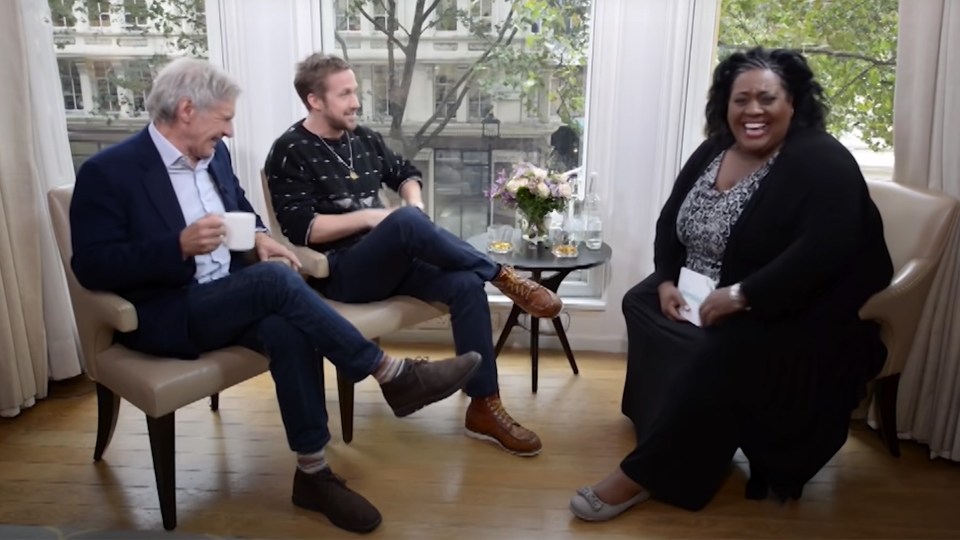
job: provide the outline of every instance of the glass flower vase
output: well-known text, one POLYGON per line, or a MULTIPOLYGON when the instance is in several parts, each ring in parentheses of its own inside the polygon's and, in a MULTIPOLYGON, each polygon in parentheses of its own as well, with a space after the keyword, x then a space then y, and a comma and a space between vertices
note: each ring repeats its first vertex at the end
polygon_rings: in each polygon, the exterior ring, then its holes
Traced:
POLYGON ((535 248, 541 244, 545 244, 548 236, 548 227, 546 215, 530 215, 519 209, 517 213, 518 228, 521 232, 521 238, 528 247, 535 248))

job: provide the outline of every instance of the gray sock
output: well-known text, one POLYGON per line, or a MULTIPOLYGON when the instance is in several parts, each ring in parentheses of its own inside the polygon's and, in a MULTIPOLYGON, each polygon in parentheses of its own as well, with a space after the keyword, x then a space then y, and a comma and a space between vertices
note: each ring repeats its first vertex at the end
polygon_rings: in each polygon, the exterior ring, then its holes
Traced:
POLYGON ((308 474, 314 474, 328 467, 325 457, 325 452, 323 448, 320 451, 312 453, 298 453, 297 459, 298 463, 297 465, 299 469, 308 474))

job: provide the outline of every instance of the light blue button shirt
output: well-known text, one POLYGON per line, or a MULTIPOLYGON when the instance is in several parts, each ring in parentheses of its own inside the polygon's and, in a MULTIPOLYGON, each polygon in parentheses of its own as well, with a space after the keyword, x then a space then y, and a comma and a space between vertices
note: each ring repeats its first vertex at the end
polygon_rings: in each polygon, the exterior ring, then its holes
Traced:
MULTIPOLYGON (((208 214, 223 214, 225 209, 214 181, 207 170, 213 156, 199 161, 195 167, 191 167, 187 158, 151 123, 148 128, 149 134, 161 157, 177 197, 185 222, 188 226, 208 214)), ((196 269, 195 280, 199 283, 210 282, 228 275, 231 261, 231 254, 227 247, 222 244, 212 252, 195 256, 196 269)))

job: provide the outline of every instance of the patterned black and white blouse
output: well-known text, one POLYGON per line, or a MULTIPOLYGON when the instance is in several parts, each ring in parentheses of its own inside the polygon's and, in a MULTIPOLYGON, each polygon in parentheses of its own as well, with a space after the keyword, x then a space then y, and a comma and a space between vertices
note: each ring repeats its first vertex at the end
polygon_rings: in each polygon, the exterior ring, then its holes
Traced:
POLYGON ((726 150, 714 159, 698 179, 685 198, 678 212, 677 223, 678 240, 686 247, 685 267, 709 277, 715 281, 719 280, 723 257, 731 229, 777 157, 777 152, 762 166, 748 175, 727 191, 719 191, 716 187, 716 178, 726 150))

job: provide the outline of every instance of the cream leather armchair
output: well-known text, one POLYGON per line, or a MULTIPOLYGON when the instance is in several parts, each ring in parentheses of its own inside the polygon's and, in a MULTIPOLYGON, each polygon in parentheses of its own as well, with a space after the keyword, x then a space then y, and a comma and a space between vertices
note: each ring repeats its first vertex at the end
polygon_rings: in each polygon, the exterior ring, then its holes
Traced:
POLYGON ((175 436, 175 413, 178 408, 211 396, 211 410, 218 410, 220 391, 267 371, 269 361, 263 356, 243 347, 230 347, 202 355, 199 359, 188 361, 156 357, 134 351, 113 342, 114 331, 127 332, 137 329, 138 319, 134 306, 118 295, 87 290, 78 283, 70 263, 72 252, 69 213, 73 185, 50 189, 48 196, 49 209, 75 315, 87 375, 96 382, 98 406, 98 424, 94 461, 100 461, 113 435, 117 420, 121 397, 145 412, 164 529, 171 530, 176 527, 175 436))
POLYGON ((944 194, 908 187, 891 182, 867 181, 870 193, 883 218, 885 239, 893 261, 894 275, 890 285, 870 298, 860 311, 860 319, 877 321, 880 325, 882 339, 888 351, 886 361, 874 384, 874 390, 881 436, 893 456, 900 454, 896 423, 896 405, 899 380, 915 337, 918 322, 948 239, 948 233, 958 214, 958 201, 944 194))

